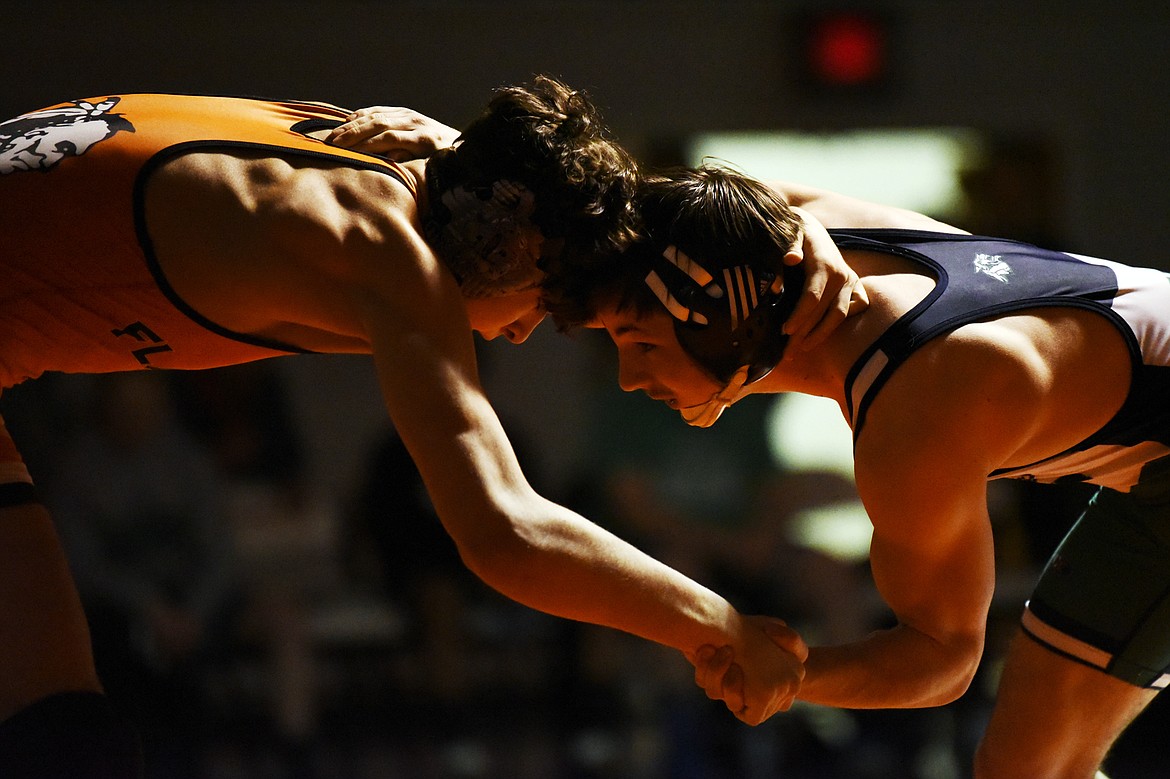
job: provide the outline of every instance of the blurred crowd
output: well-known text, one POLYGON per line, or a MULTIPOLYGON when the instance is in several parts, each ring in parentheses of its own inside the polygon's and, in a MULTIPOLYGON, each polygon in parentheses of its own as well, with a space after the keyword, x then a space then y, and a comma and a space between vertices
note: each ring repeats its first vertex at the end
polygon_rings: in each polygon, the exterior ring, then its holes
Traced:
MULTIPOLYGON (((308 444, 276 362, 203 373, 135 373, 98 377, 49 377, 6 394, 2 409, 58 522, 90 618, 98 666, 112 697, 142 728, 152 779, 345 777, 705 779, 787 777, 954 779, 967 776, 967 765, 989 710, 1002 644, 1014 628, 1031 580, 1075 511, 1078 489, 999 484, 991 488, 1001 570, 984 666, 968 694, 951 706, 923 711, 842 711, 801 705, 756 729, 742 725, 692 684, 690 667, 678 653, 607 629, 571 623, 528 610, 491 591, 466 570, 434 514, 412 461, 391 427, 375 434, 345 495, 330 495, 308 477, 308 444)), ((788 457, 775 451, 775 404, 745 402, 710 431, 693 430, 642 397, 625 396, 598 376, 589 467, 564 487, 544 491, 731 599, 742 612, 782 615, 812 643, 848 640, 889 620, 867 574, 863 524, 848 472, 828 458, 788 457), (808 532, 819 522, 837 529, 835 536, 808 532)), ((519 453, 538 489, 541 469, 520 439, 519 453)))

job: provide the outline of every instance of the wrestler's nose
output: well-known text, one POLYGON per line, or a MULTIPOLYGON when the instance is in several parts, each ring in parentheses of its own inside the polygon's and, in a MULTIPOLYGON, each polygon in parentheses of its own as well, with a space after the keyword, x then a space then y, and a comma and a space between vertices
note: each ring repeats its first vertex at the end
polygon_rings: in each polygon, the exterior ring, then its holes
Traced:
POLYGON ((544 319, 546 315, 543 310, 536 309, 519 318, 504 328, 504 334, 511 343, 519 344, 524 342, 544 319))

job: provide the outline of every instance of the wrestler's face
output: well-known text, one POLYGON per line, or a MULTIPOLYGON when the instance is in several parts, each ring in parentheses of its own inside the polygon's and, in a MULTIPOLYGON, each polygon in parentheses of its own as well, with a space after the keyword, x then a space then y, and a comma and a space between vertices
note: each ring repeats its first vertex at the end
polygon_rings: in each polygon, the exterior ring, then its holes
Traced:
POLYGON ((486 298, 465 299, 465 304, 472 328, 489 341, 504 335, 511 343, 522 343, 543 320, 546 314, 542 304, 542 293, 537 281, 528 287, 514 292, 486 298))
POLYGON ((540 286, 546 277, 538 265, 542 260, 553 260, 564 250, 565 242, 562 238, 546 239, 536 227, 528 226, 516 245, 516 252, 524 252, 526 271, 515 276, 521 286, 516 289, 496 293, 486 297, 465 297, 464 301, 473 329, 489 341, 504 335, 511 343, 523 343, 547 315, 540 286))
POLYGON ((630 392, 639 390, 677 410, 706 403, 721 387, 685 353, 678 341, 670 315, 662 309, 639 313, 632 306, 620 311, 615 306, 605 306, 600 311, 596 325, 606 330, 617 348, 619 360, 619 383, 624 390, 630 392))

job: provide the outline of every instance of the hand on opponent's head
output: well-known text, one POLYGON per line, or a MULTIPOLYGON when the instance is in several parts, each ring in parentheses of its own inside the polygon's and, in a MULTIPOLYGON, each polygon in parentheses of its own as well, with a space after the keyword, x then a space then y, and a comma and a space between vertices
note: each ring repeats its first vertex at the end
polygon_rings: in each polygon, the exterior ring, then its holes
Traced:
POLYGON ((819 345, 846 317, 864 310, 868 305, 867 293, 857 273, 845 263, 839 250, 822 224, 805 210, 791 206, 792 211, 801 218, 802 228, 800 242, 785 255, 784 261, 788 266, 803 263, 805 268, 804 291, 784 326, 784 332, 790 337, 786 355, 790 357, 798 350, 807 351, 819 345))

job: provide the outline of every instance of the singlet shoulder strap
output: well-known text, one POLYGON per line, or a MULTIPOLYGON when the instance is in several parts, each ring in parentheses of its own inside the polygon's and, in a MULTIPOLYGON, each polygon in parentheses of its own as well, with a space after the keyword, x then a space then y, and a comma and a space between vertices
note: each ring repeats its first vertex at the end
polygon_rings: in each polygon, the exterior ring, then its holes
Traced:
POLYGON ((917 345, 912 325, 945 291, 949 278, 946 269, 933 259, 899 244, 910 242, 941 241, 965 236, 914 230, 871 229, 830 230, 830 234, 839 248, 875 251, 904 257, 922 266, 935 276, 936 284, 923 300, 900 318, 865 351, 848 372, 845 383, 845 394, 848 417, 853 430, 855 441, 864 423, 866 413, 875 396, 897 367, 908 358, 917 345))

